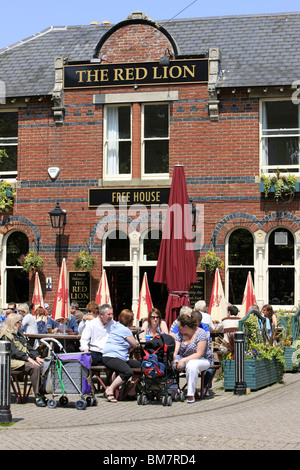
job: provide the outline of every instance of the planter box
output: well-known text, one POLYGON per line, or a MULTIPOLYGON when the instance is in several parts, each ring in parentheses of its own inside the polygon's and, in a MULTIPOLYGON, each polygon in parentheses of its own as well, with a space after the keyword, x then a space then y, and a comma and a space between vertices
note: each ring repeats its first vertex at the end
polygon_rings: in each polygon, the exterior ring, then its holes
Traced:
MULTIPOLYGON (((300 190, 300 183, 298 182, 296 182, 295 185, 295 191, 293 192, 299 192, 300 190)), ((263 193, 265 192, 264 188, 264 184, 262 181, 260 184, 260 192, 263 193)), ((273 182, 269 190, 269 193, 274 193, 275 191, 273 182)), ((287 184, 286 187, 289 192, 287 184)))
MULTIPOLYGON (((281 379, 280 374, 279 362, 275 359, 270 360, 263 358, 260 359, 250 359, 245 360, 245 376, 246 388, 253 390, 257 390, 275 383, 281 379)), ((223 360, 224 380, 224 386, 225 390, 234 390, 235 384, 235 360, 223 360)))
POLYGON ((284 352, 285 366, 286 372, 290 372, 295 371, 293 372, 300 371, 300 364, 297 365, 299 366, 293 366, 292 357, 293 354, 295 350, 295 348, 288 346, 289 347, 284 347, 284 352))

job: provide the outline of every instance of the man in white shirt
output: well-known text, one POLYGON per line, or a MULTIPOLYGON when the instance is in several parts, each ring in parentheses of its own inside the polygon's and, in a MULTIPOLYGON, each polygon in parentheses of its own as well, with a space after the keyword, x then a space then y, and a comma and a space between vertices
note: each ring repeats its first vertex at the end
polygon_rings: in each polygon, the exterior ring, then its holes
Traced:
POLYGON ((91 352, 92 366, 95 366, 102 363, 102 353, 108 337, 112 327, 115 322, 113 319, 113 310, 110 304, 104 304, 100 306, 99 315, 95 318, 87 323, 82 333, 80 344, 80 350, 84 352, 91 352))
POLYGON ((211 315, 205 312, 206 306, 206 302, 203 300, 199 300, 199 301, 195 303, 194 310, 200 311, 202 314, 202 322, 208 325, 208 326, 211 332, 215 330, 215 326, 212 320, 211 315))

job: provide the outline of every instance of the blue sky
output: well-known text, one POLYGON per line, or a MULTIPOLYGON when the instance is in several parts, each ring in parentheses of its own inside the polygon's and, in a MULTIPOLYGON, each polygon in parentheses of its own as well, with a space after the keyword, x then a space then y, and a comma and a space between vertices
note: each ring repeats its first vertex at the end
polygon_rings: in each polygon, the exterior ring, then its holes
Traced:
POLYGON ((0 9, 0 49, 31 36, 51 26, 87 25, 92 21, 102 22, 108 19, 113 24, 123 20, 132 12, 139 9, 155 20, 170 19, 174 17, 182 18, 235 15, 292 12, 300 11, 299 0, 264 0, 251 0, 251 2, 243 2, 239 0, 216 0, 212 1, 202 0, 97 0, 91 0, 82 1, 77 0, 3 0, 0 9))

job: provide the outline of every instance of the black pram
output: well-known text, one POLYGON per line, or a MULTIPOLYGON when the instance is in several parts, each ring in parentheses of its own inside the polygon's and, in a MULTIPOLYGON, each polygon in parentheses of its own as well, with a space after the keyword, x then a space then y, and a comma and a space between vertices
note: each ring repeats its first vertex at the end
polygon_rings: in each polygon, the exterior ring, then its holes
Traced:
POLYGON ((163 334, 155 336, 151 341, 146 342, 144 346, 141 345, 141 363, 142 375, 136 387, 137 395, 138 393, 137 402, 140 405, 145 405, 155 398, 161 400, 163 406, 172 405, 172 396, 177 401, 184 399, 184 395, 179 392, 179 376, 177 372, 173 370, 172 365, 173 355, 175 347, 175 339, 169 335, 163 334))

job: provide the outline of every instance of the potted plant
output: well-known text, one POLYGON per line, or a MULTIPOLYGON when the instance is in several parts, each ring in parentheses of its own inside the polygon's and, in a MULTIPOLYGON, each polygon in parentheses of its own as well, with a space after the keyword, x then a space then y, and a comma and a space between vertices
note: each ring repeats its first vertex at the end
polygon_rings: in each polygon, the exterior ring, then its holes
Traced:
POLYGON ((25 257, 23 265, 23 270, 29 273, 30 272, 34 272, 37 270, 42 270, 44 265, 44 262, 42 258, 33 250, 31 250, 25 257))
POLYGON ((270 192, 274 193, 274 198, 277 203, 280 199, 284 199, 288 198, 289 201, 293 199, 296 191, 299 191, 299 183, 297 182, 297 178, 293 175, 285 173, 283 174, 280 173, 279 169, 277 169, 276 173, 270 176, 263 174, 261 176, 261 183, 260 188, 262 193, 263 192, 266 198, 268 197, 270 192))
POLYGON ((15 191, 14 187, 10 183, 5 180, 0 180, 0 212, 8 212, 11 206, 12 208, 14 201, 13 199, 15 195, 15 191))
POLYGON ((206 255, 201 259, 200 264, 201 269, 212 272, 216 270, 218 268, 222 268, 224 264, 222 260, 215 254, 214 249, 212 251, 208 251, 206 255))
POLYGON ((293 322, 298 321, 299 309, 295 315, 291 314, 290 315, 284 314, 284 316, 279 316, 278 321, 281 330, 278 336, 278 343, 282 348, 284 352, 285 367, 287 372, 291 372, 300 371, 300 364, 297 359, 298 355, 297 351, 300 349, 300 341, 297 336, 297 330, 299 332, 298 328, 293 328, 293 322))
MULTIPOLYGON (((249 313, 245 318, 243 322, 243 327, 245 334, 245 377, 246 387, 252 390, 256 390, 280 381, 282 379, 285 369, 284 350, 279 346, 275 346, 271 345, 263 334, 261 325, 259 322, 260 316, 249 313)), ((233 390, 235 386, 235 369, 234 346, 234 341, 225 343, 229 353, 223 361, 224 386, 225 390, 233 390)))
POLYGON ((82 250, 78 255, 73 262, 73 265, 76 270, 83 270, 90 271, 92 270, 95 263, 95 257, 92 257, 86 250, 82 250))
MULTIPOLYGON (((281 380, 283 376, 285 368, 285 362, 282 348, 261 343, 249 343, 245 351, 245 378, 246 388, 253 390, 257 390, 275 383, 281 380)), ((223 361, 224 385, 225 390, 233 390, 235 386, 235 361, 233 353, 229 353, 227 357, 223 361)))

